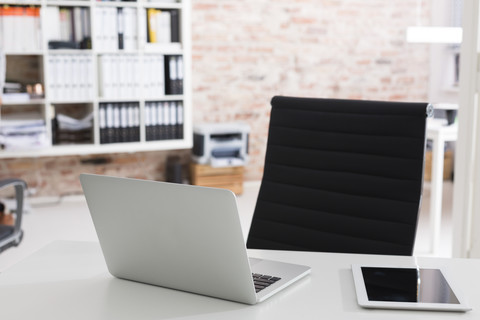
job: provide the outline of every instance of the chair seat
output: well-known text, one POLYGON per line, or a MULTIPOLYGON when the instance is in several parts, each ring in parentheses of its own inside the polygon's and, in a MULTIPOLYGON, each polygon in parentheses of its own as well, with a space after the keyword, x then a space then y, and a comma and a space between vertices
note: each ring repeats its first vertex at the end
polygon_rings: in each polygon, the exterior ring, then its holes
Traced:
POLYGON ((14 232, 14 227, 12 226, 4 225, 0 225, 0 240, 7 238, 7 237, 12 235, 14 232))

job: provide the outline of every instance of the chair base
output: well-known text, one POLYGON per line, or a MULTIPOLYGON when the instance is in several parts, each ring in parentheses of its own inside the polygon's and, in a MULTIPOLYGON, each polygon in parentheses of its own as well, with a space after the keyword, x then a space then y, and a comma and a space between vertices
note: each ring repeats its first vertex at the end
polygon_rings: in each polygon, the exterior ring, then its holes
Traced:
MULTIPOLYGON (((22 242, 24 233, 23 230, 21 230, 15 234, 13 234, 13 226, 12 228, 12 232, 9 236, 4 238, 0 240, 0 253, 12 247, 16 247, 22 242)), ((1 227, 6 227, 4 226, 0 226, 1 227)), ((2 228, 0 229, 4 229, 6 228, 2 228)))

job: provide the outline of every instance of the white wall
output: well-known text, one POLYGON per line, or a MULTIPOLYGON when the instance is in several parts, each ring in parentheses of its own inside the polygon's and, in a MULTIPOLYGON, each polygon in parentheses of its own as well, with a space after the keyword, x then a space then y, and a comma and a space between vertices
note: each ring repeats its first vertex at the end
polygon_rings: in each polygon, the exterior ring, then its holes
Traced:
POLYGON ((480 140, 480 122, 478 109, 479 63, 479 0, 464 1, 463 22, 463 39, 461 51, 460 90, 459 131, 456 154, 455 175, 453 214, 454 222, 453 253, 454 257, 473 257, 480 258, 480 196, 480 140))

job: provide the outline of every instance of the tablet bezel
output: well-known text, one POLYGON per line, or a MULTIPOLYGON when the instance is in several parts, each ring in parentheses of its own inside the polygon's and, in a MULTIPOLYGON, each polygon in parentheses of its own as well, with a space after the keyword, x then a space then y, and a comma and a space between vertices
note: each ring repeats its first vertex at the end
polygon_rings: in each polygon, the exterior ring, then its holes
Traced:
POLYGON ((471 310, 471 308, 466 301, 463 295, 456 284, 448 273, 445 268, 439 267, 406 266, 390 265, 376 265, 354 264, 352 266, 352 270, 357 298, 357 301, 360 306, 366 308, 395 309, 420 310, 451 311, 463 311, 463 312, 471 310), (365 283, 361 267, 382 268, 397 268, 410 269, 412 268, 437 269, 441 271, 447 282, 459 301, 459 304, 439 303, 409 302, 372 301, 368 299, 365 283))

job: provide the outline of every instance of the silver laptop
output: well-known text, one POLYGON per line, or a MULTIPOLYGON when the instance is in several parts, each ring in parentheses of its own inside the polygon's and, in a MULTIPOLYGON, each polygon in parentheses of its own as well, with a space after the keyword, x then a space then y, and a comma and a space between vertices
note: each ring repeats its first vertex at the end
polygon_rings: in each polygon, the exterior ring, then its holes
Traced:
POLYGON ((310 267, 266 260, 248 258, 237 209, 235 195, 229 190, 134 179, 121 178, 97 175, 81 174, 80 179, 109 272, 115 277, 209 296, 249 304, 254 304, 262 301, 310 273, 310 267))

